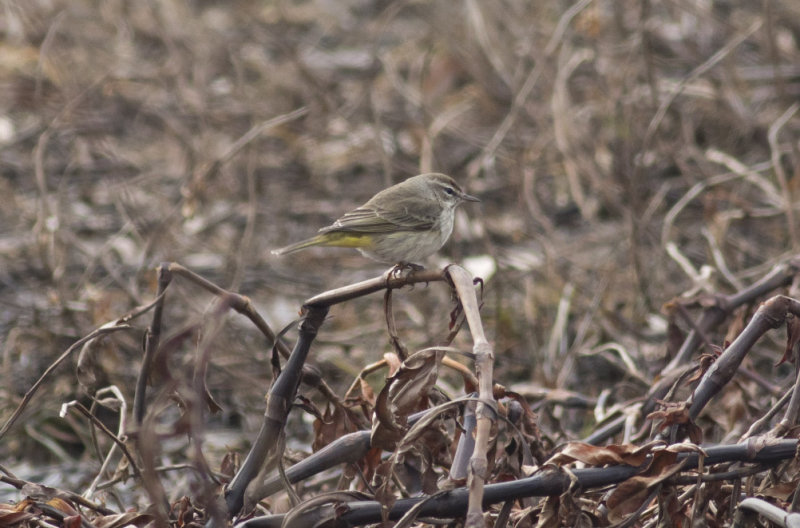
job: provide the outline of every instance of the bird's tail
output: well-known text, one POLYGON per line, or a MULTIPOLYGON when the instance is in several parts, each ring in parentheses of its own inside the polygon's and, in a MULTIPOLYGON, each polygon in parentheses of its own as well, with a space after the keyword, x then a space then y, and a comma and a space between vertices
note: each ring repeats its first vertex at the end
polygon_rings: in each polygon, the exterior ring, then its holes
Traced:
POLYGON ((325 246, 349 248, 368 248, 372 246, 373 241, 370 235, 365 233, 358 233, 339 231, 328 231, 327 228, 314 237, 301 241, 279 249, 273 250, 272 253, 276 255, 283 255, 295 252, 313 246, 325 246))
POLYGON ((281 248, 272 250, 271 253, 275 255, 283 255, 293 253, 312 246, 319 245, 324 245, 325 241, 321 234, 316 236, 281 248))

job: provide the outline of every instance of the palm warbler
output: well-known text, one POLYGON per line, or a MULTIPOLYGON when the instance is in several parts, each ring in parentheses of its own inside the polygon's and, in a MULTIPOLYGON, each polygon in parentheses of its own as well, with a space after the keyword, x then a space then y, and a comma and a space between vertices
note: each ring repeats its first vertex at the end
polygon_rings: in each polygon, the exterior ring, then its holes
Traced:
POLYGON ((466 194, 450 176, 436 173, 415 176, 379 192, 363 205, 345 214, 331 225, 321 229, 315 237, 272 251, 278 256, 314 246, 328 246, 356 248, 365 256, 384 263, 415 263, 440 249, 452 233, 455 209, 464 201, 479 202, 478 198, 466 194))

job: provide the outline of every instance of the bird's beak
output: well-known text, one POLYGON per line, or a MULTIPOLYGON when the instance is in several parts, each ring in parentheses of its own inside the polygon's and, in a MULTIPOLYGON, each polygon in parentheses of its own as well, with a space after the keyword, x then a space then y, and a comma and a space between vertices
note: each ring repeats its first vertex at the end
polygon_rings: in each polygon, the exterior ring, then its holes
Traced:
POLYGON ((465 201, 478 202, 482 201, 478 198, 462 192, 461 195, 461 199, 465 201))

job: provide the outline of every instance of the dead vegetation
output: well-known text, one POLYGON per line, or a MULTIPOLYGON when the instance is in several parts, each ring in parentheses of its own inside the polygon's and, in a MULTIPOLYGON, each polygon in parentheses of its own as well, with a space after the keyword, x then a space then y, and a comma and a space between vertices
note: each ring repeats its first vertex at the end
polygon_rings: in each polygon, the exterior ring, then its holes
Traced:
POLYGON ((2 346, 0 481, 6 483, 0 517, 4 525, 220 525, 242 521, 254 526, 365 525, 388 518, 402 526, 448 521, 452 526, 736 526, 790 523, 798 501, 796 447, 800 392, 796 390, 800 248, 800 8, 795 1, 711 2, 466 0, 461 2, 331 0, 244 2, 7 0, 0 14, 0 331, 2 346), (277 259, 268 250, 303 238, 392 182, 434 169, 452 175, 483 204, 459 215, 450 244, 423 274, 390 276, 352 251, 322 249, 277 259))

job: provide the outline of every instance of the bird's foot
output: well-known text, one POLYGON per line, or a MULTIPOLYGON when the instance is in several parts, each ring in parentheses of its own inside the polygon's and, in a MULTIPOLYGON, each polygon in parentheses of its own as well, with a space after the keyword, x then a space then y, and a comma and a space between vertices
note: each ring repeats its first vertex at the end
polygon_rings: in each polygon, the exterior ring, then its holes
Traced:
POLYGON ((390 276, 394 277, 398 277, 407 271, 409 275, 413 274, 415 272, 425 269, 424 266, 418 264, 407 262, 399 262, 392 268, 390 272, 390 276))

